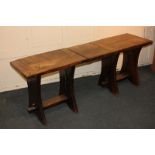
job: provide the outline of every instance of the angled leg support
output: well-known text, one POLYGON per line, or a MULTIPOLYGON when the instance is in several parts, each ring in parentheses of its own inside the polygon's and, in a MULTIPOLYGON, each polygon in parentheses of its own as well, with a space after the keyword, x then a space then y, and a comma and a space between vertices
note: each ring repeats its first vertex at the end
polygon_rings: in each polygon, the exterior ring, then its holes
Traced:
POLYGON ((59 94, 61 95, 65 95, 67 98, 67 104, 72 111, 77 112, 78 112, 78 110, 75 97, 74 88, 74 78, 75 66, 68 68, 64 70, 60 71, 60 89, 59 94))
POLYGON ((98 85, 103 86, 107 86, 113 94, 118 94, 118 89, 116 79, 116 70, 117 64, 119 53, 116 53, 109 56, 106 56, 106 57, 102 59, 102 63, 101 72, 98 83, 98 85))
POLYGON ((45 124, 46 124, 47 121, 46 120, 44 112, 43 107, 41 96, 41 87, 40 83, 41 81, 41 77, 39 76, 34 76, 36 77, 29 78, 27 81, 28 87, 29 103, 28 111, 30 112, 34 110, 35 110, 35 111, 37 115, 37 116, 42 123, 45 124))
POLYGON ((131 50, 123 53, 123 63, 122 68, 120 72, 120 74, 124 74, 124 75, 126 74, 128 79, 135 85, 139 85, 139 81, 138 68, 138 60, 141 49, 142 48, 138 48, 131 50))

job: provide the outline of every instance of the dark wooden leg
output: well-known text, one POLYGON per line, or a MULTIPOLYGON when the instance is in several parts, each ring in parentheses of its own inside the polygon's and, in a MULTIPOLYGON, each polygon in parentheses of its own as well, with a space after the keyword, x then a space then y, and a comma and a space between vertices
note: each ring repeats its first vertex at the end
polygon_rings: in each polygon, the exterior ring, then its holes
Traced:
POLYGON ((109 65, 111 65, 111 61, 110 63, 111 58, 109 57, 105 57, 107 58, 102 59, 101 64, 101 73, 98 81, 98 85, 106 85, 108 82, 108 75, 110 71, 109 69, 109 65))
POLYGON ((119 53, 115 53, 117 54, 113 54, 102 59, 102 63, 101 74, 99 78, 98 84, 101 86, 108 86, 108 87, 113 94, 118 94, 118 89, 116 79, 116 70, 117 64, 119 53))
POLYGON ((151 69, 154 73, 155 71, 155 49, 154 47, 154 52, 153 61, 151 67, 151 69))
POLYGON ((76 102, 74 88, 74 78, 75 66, 67 69, 66 70, 66 91, 68 99, 68 102, 67 103, 69 107, 70 107, 72 111, 77 112, 78 112, 78 108, 76 102))
POLYGON ((126 73, 128 72, 127 66, 128 68, 128 54, 127 53, 123 53, 123 60, 122 67, 120 73, 123 73, 121 74, 126 73))
POLYGON ((67 69, 60 71, 60 87, 59 94, 62 95, 66 95, 67 97, 67 104, 72 111, 77 112, 78 112, 78 110, 75 97, 74 90, 74 76, 75 66, 73 67, 71 67, 67 69))
POLYGON ((135 85, 139 85, 139 81, 138 68, 138 60, 141 49, 142 48, 136 48, 138 49, 134 49, 130 51, 128 51, 123 53, 123 63, 122 68, 120 72, 120 74, 126 74, 128 75, 128 79, 135 85))
POLYGON ((28 111, 36 110, 35 111, 38 117, 43 124, 46 124, 46 120, 45 115, 43 109, 42 101, 41 96, 41 86, 40 84, 41 78, 40 76, 36 76, 36 77, 29 78, 27 81, 28 87, 29 103, 28 111))
POLYGON ((66 74, 65 70, 60 70, 59 72, 60 78, 60 82, 59 95, 66 95, 65 91, 66 93, 66 74))

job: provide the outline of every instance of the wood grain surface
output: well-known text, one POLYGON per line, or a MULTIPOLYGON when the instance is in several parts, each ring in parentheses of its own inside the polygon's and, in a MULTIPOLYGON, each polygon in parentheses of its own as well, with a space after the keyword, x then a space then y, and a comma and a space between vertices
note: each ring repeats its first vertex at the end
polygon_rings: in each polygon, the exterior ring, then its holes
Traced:
POLYGON ((80 45, 78 46, 74 46, 70 48, 69 49, 78 54, 79 55, 80 55, 86 58, 86 60, 94 59, 99 58, 103 58, 103 56, 105 56, 109 54, 114 53, 114 51, 107 49, 104 48, 97 45, 91 43, 87 43, 87 44, 80 45))
POLYGON ((35 55, 20 59, 16 60, 12 62, 11 63, 12 66, 26 78, 28 78, 36 75, 40 75, 51 72, 64 69, 69 67, 73 65, 79 64, 81 62, 85 60, 85 58, 72 52, 67 49, 61 49, 63 50, 58 50, 35 55))
POLYGON ((152 41, 144 38, 129 34, 121 34, 123 35, 119 35, 103 39, 85 44, 72 47, 49 52, 47 52, 31 56, 13 61, 11 64, 18 72, 26 78, 32 77, 38 75, 42 75, 51 72, 65 69, 66 68, 79 64, 82 62, 90 60, 90 59, 101 58, 107 55, 112 53, 125 51, 133 48, 137 48, 142 47, 148 45, 152 43, 152 41))
POLYGON ((130 34, 126 33, 126 34, 119 35, 107 38, 92 42, 92 43, 97 45, 103 48, 117 52, 118 51, 128 50, 129 49, 142 47, 153 43, 151 42, 153 41, 140 37, 130 34))

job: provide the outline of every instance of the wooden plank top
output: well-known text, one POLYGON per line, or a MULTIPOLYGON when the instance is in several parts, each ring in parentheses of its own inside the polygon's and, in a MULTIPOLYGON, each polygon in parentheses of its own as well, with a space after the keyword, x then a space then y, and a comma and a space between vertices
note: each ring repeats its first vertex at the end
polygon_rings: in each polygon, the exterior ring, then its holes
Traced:
POLYGON ((85 60, 85 58, 67 49, 61 49, 63 50, 58 50, 50 52, 43 53, 27 57, 13 61, 11 64, 18 72, 26 78, 28 78, 37 75, 41 75, 45 74, 49 72, 57 71, 63 69, 64 69, 73 65, 76 65, 80 63, 85 60))
POLYGON ((12 66, 22 75, 26 78, 27 78, 38 75, 42 75, 47 73, 56 71, 70 67, 81 63, 82 62, 87 61, 91 59, 101 58, 102 57, 115 52, 121 52, 124 50, 141 47, 148 45, 152 43, 152 41, 144 38, 129 34, 121 34, 123 35, 118 35, 116 36, 103 39, 85 44, 77 46, 72 47, 70 48, 53 51, 39 54, 16 60, 12 62, 11 63, 12 66))
POLYGON ((130 34, 126 33, 128 34, 124 34, 111 37, 107 38, 92 42, 92 43, 102 47, 109 50, 116 51, 114 52, 126 50, 133 48, 140 47, 142 47, 153 43, 151 42, 153 41, 140 37, 130 34))
POLYGON ((114 52, 114 51, 106 49, 97 45, 91 43, 87 43, 87 44, 80 45, 78 46, 74 46, 70 48, 69 49, 78 54, 84 57, 89 60, 90 59, 92 59, 99 58, 114 52))

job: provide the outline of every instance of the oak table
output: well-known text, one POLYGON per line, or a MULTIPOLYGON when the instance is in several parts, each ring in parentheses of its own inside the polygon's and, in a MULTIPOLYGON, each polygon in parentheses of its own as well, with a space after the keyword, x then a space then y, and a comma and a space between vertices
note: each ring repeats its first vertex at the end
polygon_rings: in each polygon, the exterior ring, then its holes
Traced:
POLYGON ((74 112, 78 112, 74 91, 74 77, 75 65, 82 64, 87 62, 102 61, 102 65, 101 74, 98 83, 99 85, 104 86, 106 85, 111 91, 114 94, 118 93, 117 81, 128 77, 133 83, 137 85, 139 83, 137 67, 138 59, 139 54, 142 47, 148 45, 152 43, 152 41, 133 35, 127 34, 120 35, 103 39, 85 44, 72 47, 44 53, 31 56, 24 58, 19 59, 11 62, 12 67, 13 67, 26 79, 28 87, 29 101, 28 111, 30 112, 35 111, 38 117, 43 124, 46 124, 46 118, 44 113, 44 109, 57 104, 65 101, 68 105, 74 112), (41 98, 41 76, 47 73, 56 72, 54 71, 59 71, 60 77, 60 84, 59 95, 43 102, 41 98), (119 73, 116 72, 116 68, 119 55, 122 51, 124 55, 123 62, 123 67, 119 73))

